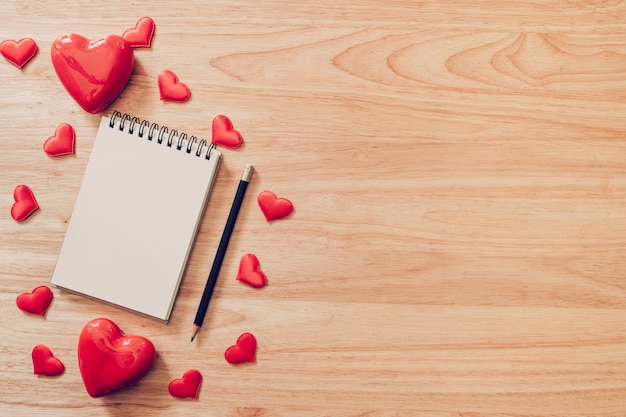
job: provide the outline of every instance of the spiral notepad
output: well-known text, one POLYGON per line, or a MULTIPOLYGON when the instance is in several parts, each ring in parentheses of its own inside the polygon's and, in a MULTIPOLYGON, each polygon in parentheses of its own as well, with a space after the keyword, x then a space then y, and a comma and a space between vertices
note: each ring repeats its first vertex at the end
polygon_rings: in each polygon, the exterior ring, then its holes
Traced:
POLYGON ((218 169, 221 153, 205 141, 129 115, 115 112, 110 116, 102 118, 51 281, 52 285, 123 307, 165 321, 169 319, 191 249, 218 169))

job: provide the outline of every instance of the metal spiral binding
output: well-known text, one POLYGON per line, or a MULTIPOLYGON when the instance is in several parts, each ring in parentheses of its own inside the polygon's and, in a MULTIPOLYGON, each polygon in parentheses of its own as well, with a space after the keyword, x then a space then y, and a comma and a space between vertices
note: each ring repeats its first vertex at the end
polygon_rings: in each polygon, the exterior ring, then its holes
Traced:
POLYGON ((136 117, 132 117, 128 114, 123 114, 118 111, 114 111, 111 116, 109 124, 110 128, 115 128, 116 118, 119 118, 119 124, 118 128, 121 132, 125 130, 126 123, 128 123, 128 128, 127 133, 133 135, 137 126, 137 136, 143 138, 147 127, 147 140, 152 141, 156 137, 156 142, 161 145, 167 135, 166 145, 172 148, 174 137, 179 136, 176 145, 176 150, 182 150, 186 141, 186 152, 190 154, 197 142, 197 147, 195 155, 199 157, 203 154, 203 147, 207 147, 205 158, 208 160, 211 156, 211 151, 215 148, 215 144, 207 145, 207 141, 203 139, 199 141, 196 136, 191 136, 187 139, 187 134, 181 131, 180 136, 177 130, 173 130, 169 131, 168 127, 159 125, 155 123, 151 123, 146 120, 141 120, 136 117))

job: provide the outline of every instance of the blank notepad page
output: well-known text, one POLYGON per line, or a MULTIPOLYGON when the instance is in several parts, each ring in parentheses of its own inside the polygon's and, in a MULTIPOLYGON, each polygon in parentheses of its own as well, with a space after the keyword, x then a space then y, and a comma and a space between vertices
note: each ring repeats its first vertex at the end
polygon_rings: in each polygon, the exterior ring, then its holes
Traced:
POLYGON ((174 302, 207 200, 214 181, 221 156, 220 152, 174 131, 124 116, 115 113, 112 120, 105 116, 101 122, 51 282, 53 285, 127 308, 165 321, 169 319, 174 302))

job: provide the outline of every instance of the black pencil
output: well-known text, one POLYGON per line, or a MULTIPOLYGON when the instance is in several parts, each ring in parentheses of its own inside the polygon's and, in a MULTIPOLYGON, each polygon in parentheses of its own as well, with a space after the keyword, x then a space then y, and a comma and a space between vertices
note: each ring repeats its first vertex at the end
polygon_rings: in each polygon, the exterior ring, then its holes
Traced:
POLYGON ((217 251, 213 264, 210 271, 194 321, 191 339, 193 341, 201 327, 216 283, 228 244, 237 219, 244 196, 250 179, 253 168, 251 164, 247 164, 244 170, 240 181, 237 190, 217 251))

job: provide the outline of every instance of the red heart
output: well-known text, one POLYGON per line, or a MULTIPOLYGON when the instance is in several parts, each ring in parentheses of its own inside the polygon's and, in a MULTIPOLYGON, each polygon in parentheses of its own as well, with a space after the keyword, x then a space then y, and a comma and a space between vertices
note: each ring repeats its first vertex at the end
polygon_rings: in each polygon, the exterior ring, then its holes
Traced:
POLYGON ((53 298, 53 294, 51 289, 45 285, 37 287, 31 292, 20 293, 16 299, 16 304, 19 309, 25 312, 42 316, 44 316, 47 309, 53 298))
POLYGON ((202 376, 200 372, 192 369, 185 372, 181 378, 172 380, 167 388, 171 396, 178 398, 197 398, 202 380, 202 376))
POLYGON ((212 143, 230 148, 237 148, 242 145, 243 140, 241 135, 238 131, 234 129, 232 123, 228 117, 223 115, 217 115, 212 122, 212 143))
POLYGON ((265 190, 258 195, 258 204, 265 217, 268 222, 288 216, 294 209, 293 205, 287 198, 278 198, 273 192, 265 190))
POLYGON ((242 333, 239 337, 235 345, 229 347, 225 352, 224 356, 227 362, 234 364, 239 364, 247 362, 255 362, 255 356, 257 345, 256 337, 250 333, 242 333))
POLYGON ((59 156, 73 154, 75 150, 75 132, 72 126, 65 123, 63 123, 58 125, 53 136, 50 137, 44 142, 43 147, 44 152, 50 156, 59 156))
POLYGON ((131 45, 120 36, 112 35, 93 41, 76 34, 67 34, 59 37, 52 43, 51 56, 53 65, 59 79, 70 95, 84 110, 90 113, 98 113, 109 105, 121 92, 129 80, 133 70, 134 62, 134 55, 131 45))
POLYGON ((41 344, 34 347, 31 354, 34 369, 33 373, 37 375, 53 376, 61 374, 65 368, 62 362, 52 354, 51 350, 46 346, 41 344))
POLYGON ((149 17, 143 17, 139 19, 134 28, 127 29, 121 36, 133 47, 150 47, 155 28, 155 22, 149 17))
POLYGON ((30 38, 24 38, 16 42, 13 40, 6 40, 0 43, 0 53, 10 62, 20 68, 21 68, 34 57, 38 50, 36 42, 30 38))
POLYGON ((39 208, 39 206, 31 189, 25 185, 17 185, 14 190, 14 200, 15 202, 11 208, 11 216, 15 221, 20 222, 27 218, 35 211, 39 208))
POLYGON ((86 390, 91 397, 99 397, 138 382, 153 368, 156 358, 156 351, 153 344, 146 338, 139 336, 126 336, 113 321, 103 318, 99 318, 91 321, 85 325, 80 334, 78 345, 78 358, 80 371, 86 390))
POLYGON ((260 288, 266 285, 267 281, 266 275, 260 270, 258 258, 253 254, 246 254, 241 258, 237 275, 237 280, 245 283, 255 288, 260 288))
POLYGON ((160 94, 160 99, 165 101, 182 102, 188 101, 192 93, 184 83, 179 82, 178 78, 174 72, 170 70, 163 70, 158 76, 158 83, 160 94))

